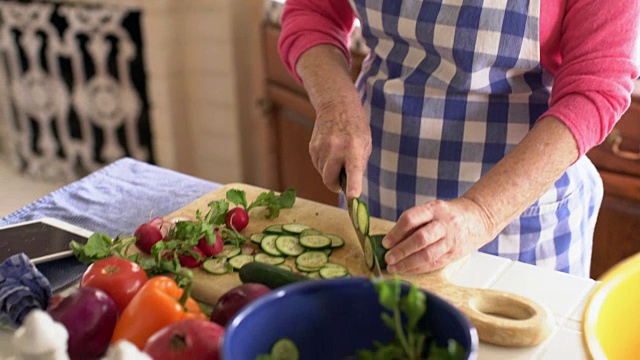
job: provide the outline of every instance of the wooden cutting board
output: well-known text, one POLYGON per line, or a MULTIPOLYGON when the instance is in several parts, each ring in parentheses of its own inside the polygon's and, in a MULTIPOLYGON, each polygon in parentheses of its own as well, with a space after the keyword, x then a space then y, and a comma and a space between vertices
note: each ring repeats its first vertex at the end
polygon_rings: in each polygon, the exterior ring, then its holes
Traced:
MULTIPOLYGON (((403 276, 404 279, 432 292, 451 302, 467 316, 477 329, 480 340, 486 342, 498 345, 514 347, 535 345, 547 338, 554 326, 553 315, 549 310, 526 298, 515 294, 495 290, 460 287, 450 282, 447 276, 453 266, 465 266, 463 261, 431 273, 414 276, 403 276)), ((338 234, 344 238, 346 246, 334 250, 330 257, 330 261, 346 266, 353 276, 371 277, 371 273, 364 263, 364 256, 346 210, 297 197, 294 208, 281 210, 278 218, 270 220, 265 219, 263 208, 252 209, 249 226, 242 232, 247 236, 255 232, 260 232, 269 225, 298 222, 309 225, 322 232, 338 234)), ((193 296, 199 300, 214 305, 220 296, 229 290, 241 284, 239 277, 236 272, 223 275, 214 275, 195 268, 195 280, 193 296)), ((232 183, 206 195, 165 217, 166 220, 178 217, 194 217, 197 209, 206 214, 209 201, 224 199, 228 190, 233 189, 245 190, 249 204, 260 194, 269 190, 241 183, 232 183)), ((370 234, 380 234, 388 232, 395 223, 372 217, 370 225, 370 234)), ((292 259, 288 259, 286 263, 293 265, 292 259)))

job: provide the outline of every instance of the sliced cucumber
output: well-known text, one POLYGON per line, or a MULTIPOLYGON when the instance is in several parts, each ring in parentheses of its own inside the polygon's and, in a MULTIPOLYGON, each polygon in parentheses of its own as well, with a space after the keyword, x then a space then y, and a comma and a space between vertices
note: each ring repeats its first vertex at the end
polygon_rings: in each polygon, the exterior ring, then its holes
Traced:
POLYGON ((299 240, 296 236, 288 235, 279 235, 275 241, 275 246, 278 251, 285 255, 292 256, 297 256, 301 254, 305 251, 305 248, 301 246, 299 240))
POLYGON ((239 270, 246 264, 253 262, 254 260, 252 255, 245 254, 241 254, 233 257, 229 259, 229 263, 234 269, 239 270))
POLYGON ((299 360, 300 356, 298 348, 292 340, 288 338, 281 338, 273 344, 270 352, 270 356, 271 360, 299 360))
POLYGON ((264 233, 277 234, 283 234, 284 232, 284 230, 282 228, 282 224, 276 224, 268 226, 263 230, 264 233))
POLYGON ((318 269, 324 266, 328 261, 328 256, 324 252, 320 251, 307 251, 296 258, 296 264, 305 268, 314 269, 318 269))
POLYGON ((283 264, 278 264, 277 267, 288 271, 293 271, 292 267, 286 264, 282 263, 283 264))
POLYGON ((308 235, 318 235, 322 234, 321 232, 317 230, 312 228, 307 228, 309 229, 304 229, 299 235, 300 237, 308 235))
POLYGON ((212 258, 205 260, 202 264, 202 268, 208 272, 213 274, 220 275, 224 274, 229 272, 230 268, 226 257, 222 257, 218 258, 212 258))
POLYGON ((308 235, 300 237, 299 241, 302 246, 309 249, 323 249, 331 247, 332 240, 324 235, 308 235))
POLYGON ((372 239, 368 236, 366 236, 364 242, 364 251, 365 263, 367 267, 371 270, 374 266, 374 257, 373 244, 372 239))
POLYGON ((285 259, 284 257, 278 256, 274 256, 263 253, 258 253, 253 256, 254 261, 259 262, 265 263, 273 265, 278 265, 284 263, 285 259))
POLYGON ((356 198, 354 198, 350 200, 350 204, 349 208, 351 211, 351 219, 356 230, 359 230, 358 223, 357 218, 358 220, 358 208, 359 200, 356 198))
POLYGON ((296 263, 296 268, 301 272, 307 273, 316 272, 323 267, 307 267, 303 265, 297 264, 296 263))
POLYGON ((265 235, 264 233, 254 233, 250 235, 249 239, 254 243, 259 245, 260 244, 262 239, 265 235))
POLYGON ((363 235, 367 236, 369 233, 369 223, 370 221, 368 208, 365 202, 358 201, 357 214, 358 229, 363 235))
POLYGON ((283 224, 281 229, 287 232, 295 234, 299 234, 303 231, 312 227, 310 226, 305 224, 295 223, 290 223, 286 224, 283 224))
POLYGON ((328 256, 330 256, 332 253, 332 248, 325 248, 320 251, 322 251, 328 256))
POLYGON ((348 269, 343 266, 337 264, 329 263, 319 270, 319 276, 326 279, 331 278, 345 277, 349 275, 348 269))
POLYGON ((306 276, 311 279, 320 279, 321 277, 319 273, 319 271, 311 271, 313 272, 308 272, 306 276))
POLYGON ((265 252, 270 255, 277 256, 281 256, 283 255, 276 247, 275 243, 276 239, 281 235, 274 234, 271 234, 264 236, 260 244, 261 249, 265 252))
POLYGON ((323 235, 331 239, 331 248, 339 248, 343 246, 344 246, 345 242, 343 238, 340 236, 336 234, 325 234, 323 235))
POLYGON ((223 257, 230 258, 240 254, 241 253, 241 249, 237 246, 234 244, 224 244, 222 250, 218 255, 214 256, 218 258, 223 257))

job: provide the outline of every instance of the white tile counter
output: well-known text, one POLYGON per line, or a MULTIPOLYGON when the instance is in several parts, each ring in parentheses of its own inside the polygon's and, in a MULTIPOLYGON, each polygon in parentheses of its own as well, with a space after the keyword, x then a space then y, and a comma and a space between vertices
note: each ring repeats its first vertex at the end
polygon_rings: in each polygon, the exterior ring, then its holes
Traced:
MULTIPOLYGON (((481 253, 475 253, 458 269, 450 271, 450 278, 453 283, 462 286, 506 291, 530 298, 540 304, 549 308, 555 317, 555 328, 547 340, 538 346, 525 348, 507 348, 480 342, 478 359, 500 360, 527 359, 571 360, 576 359, 588 359, 582 340, 581 325, 582 312, 588 296, 594 288, 596 283, 593 279, 580 278, 562 273, 538 268, 534 266, 481 253)), ((0 360, 11 359, 10 341, 11 333, 6 330, 0 330, 0 360)))

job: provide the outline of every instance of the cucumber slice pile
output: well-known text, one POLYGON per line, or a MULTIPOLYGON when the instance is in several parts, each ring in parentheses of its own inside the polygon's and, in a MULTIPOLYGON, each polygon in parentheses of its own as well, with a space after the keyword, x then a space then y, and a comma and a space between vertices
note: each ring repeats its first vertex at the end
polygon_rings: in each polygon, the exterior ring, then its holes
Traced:
POLYGON ((329 258, 333 250, 344 246, 345 242, 343 238, 336 234, 322 232, 306 224, 298 223, 271 224, 260 232, 254 233, 249 236, 250 241, 262 251, 255 254, 243 254, 241 249, 233 244, 225 244, 222 252, 211 259, 206 260, 202 265, 203 269, 212 274, 221 275, 239 269, 244 265, 251 262, 257 262, 277 266, 290 271, 295 270, 289 265, 285 264, 286 258, 293 258, 296 270, 305 273, 308 278, 329 278, 350 276, 348 269, 341 265, 329 262, 329 258))

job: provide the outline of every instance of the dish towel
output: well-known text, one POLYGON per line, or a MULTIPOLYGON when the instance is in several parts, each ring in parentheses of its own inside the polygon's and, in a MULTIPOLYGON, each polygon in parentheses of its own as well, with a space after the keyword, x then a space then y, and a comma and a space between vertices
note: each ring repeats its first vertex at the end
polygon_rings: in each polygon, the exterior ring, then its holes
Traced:
MULTIPOLYGON (((133 234, 137 226, 155 216, 165 216, 186 205, 200 197, 221 187, 222 185, 130 158, 122 158, 91 174, 51 193, 0 219, 0 227, 21 222, 47 217, 55 218, 94 232, 101 232, 113 238, 120 234, 133 234)), ((54 292, 77 280, 88 267, 71 257, 36 265, 38 269, 48 279, 54 292)))

